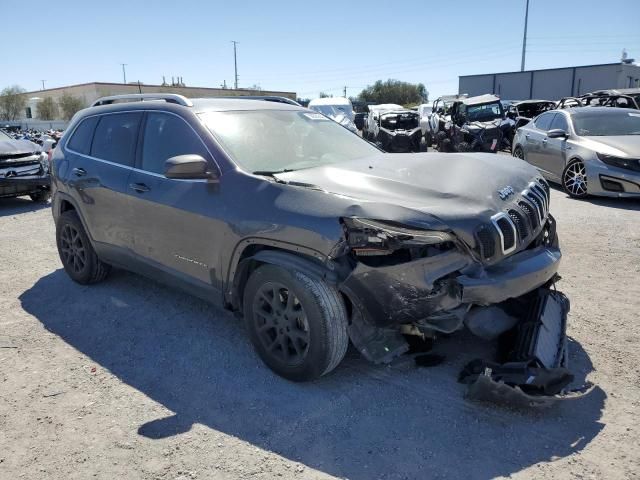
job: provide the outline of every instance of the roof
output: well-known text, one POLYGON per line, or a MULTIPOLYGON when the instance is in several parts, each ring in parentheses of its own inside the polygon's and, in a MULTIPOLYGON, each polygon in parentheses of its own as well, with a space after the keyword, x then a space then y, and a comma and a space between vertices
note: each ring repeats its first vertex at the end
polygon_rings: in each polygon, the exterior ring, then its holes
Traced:
POLYGON ((556 102, 551 100, 531 99, 530 100, 514 101, 513 100, 511 104, 515 106, 528 104, 545 103, 551 103, 555 104, 556 102))
POLYGON ((500 98, 494 95, 490 94, 479 95, 481 96, 470 97, 465 99, 461 99, 461 102, 466 105, 475 105, 488 103, 499 102, 500 98))
POLYGON ((257 99, 239 99, 231 97, 227 98, 204 98, 192 99, 194 111, 198 112, 209 111, 242 111, 265 110, 306 110, 303 107, 286 103, 268 101, 257 99))
POLYGON ((322 105, 346 105, 350 106, 352 105, 350 100, 344 97, 327 97, 325 98, 318 98, 314 99, 309 102, 309 106, 322 105))
MULTIPOLYGON (((475 74, 467 75, 460 75, 459 78, 472 77, 484 76, 495 75, 512 74, 519 73, 529 73, 541 71, 550 71, 557 70, 574 69, 595 67, 612 66, 617 66, 624 65, 619 62, 614 63, 598 64, 591 65, 571 66, 542 69, 531 70, 517 71, 499 72, 495 73, 475 74)), ((635 67, 640 68, 640 66, 634 65, 630 65, 635 67)))
POLYGON ((583 107, 574 107, 557 111, 563 111, 573 116, 577 116, 588 115, 592 113, 596 112, 603 115, 615 115, 620 113, 618 112, 625 112, 634 114, 636 117, 638 114, 638 110, 634 109, 622 108, 617 108, 597 106, 587 106, 583 107))

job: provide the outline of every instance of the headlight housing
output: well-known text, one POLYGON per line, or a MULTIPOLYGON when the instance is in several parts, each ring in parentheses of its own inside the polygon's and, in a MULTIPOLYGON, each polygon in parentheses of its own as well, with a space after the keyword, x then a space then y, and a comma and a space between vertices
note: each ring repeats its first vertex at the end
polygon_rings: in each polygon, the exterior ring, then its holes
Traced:
POLYGON ((390 255, 399 250, 418 250, 423 251, 425 247, 452 248, 455 238, 451 233, 433 230, 425 230, 399 224, 395 222, 366 219, 352 217, 343 219, 347 242, 352 252, 358 256, 379 256, 390 255))
POLYGON ((633 171, 640 172, 640 159, 624 158, 601 153, 597 153, 598 159, 604 163, 612 166, 633 171))

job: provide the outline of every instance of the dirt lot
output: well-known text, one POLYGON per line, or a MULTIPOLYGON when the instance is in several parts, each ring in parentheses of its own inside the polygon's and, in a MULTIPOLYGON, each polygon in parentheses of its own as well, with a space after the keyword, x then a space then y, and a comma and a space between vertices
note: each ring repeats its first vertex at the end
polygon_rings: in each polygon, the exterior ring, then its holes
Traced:
POLYGON ((459 368, 475 354, 466 335, 444 339, 435 350, 448 356, 443 366, 418 370, 407 358, 387 367, 371 366, 352 352, 331 376, 311 384, 292 384, 275 376, 257 360, 239 322, 232 315, 145 279, 117 271, 105 283, 87 288, 72 283, 61 269, 54 242, 54 228, 49 208, 38 208, 26 199, 0 201, 0 479, 171 478, 348 478, 353 480, 448 478, 637 478, 640 474, 640 321, 640 202, 599 200, 577 202, 554 190, 551 211, 557 218, 565 255, 560 286, 572 300, 569 332, 573 339, 571 360, 582 381, 585 377, 599 386, 589 397, 542 412, 522 412, 464 401, 464 387, 455 381, 459 368))

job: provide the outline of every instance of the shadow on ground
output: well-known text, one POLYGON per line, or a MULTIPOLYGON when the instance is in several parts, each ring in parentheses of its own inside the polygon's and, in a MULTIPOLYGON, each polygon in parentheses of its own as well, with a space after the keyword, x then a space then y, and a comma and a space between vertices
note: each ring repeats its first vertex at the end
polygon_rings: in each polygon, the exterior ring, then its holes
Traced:
MULTIPOLYGON (((447 363, 436 368, 418 369, 409 361, 401 361, 390 367, 374 367, 352 352, 332 375, 310 384, 294 384, 277 377, 259 362, 245 336, 241 323, 233 316, 196 299, 178 293, 131 274, 116 271, 106 282, 88 288, 73 284, 61 269, 44 277, 20 296, 22 307, 56 335, 126 383, 173 411, 176 415, 142 421, 137 433, 149 439, 165 438, 187 431, 197 422, 329 474, 354 480, 377 478, 492 478, 517 472, 536 463, 564 457, 584 448, 603 428, 600 418, 606 396, 599 388, 589 396, 545 411, 523 412, 463 401, 464 387, 455 382, 458 371, 474 352, 465 336, 452 336, 441 343, 442 352, 447 354, 447 363)), ((586 352, 576 343, 572 355, 573 367, 582 378, 593 369, 586 352)))
POLYGON ((50 203, 45 203, 47 204, 33 202, 29 197, 17 197, 13 198, 0 198, 0 217, 13 215, 36 211, 47 208, 50 208, 50 203))

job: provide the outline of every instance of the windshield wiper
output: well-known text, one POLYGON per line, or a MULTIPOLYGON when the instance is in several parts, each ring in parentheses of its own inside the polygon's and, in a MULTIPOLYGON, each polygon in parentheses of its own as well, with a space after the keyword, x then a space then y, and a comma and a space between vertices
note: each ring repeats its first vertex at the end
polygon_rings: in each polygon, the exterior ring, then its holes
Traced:
POLYGON ((271 170, 273 171, 265 170, 260 170, 252 172, 255 175, 272 176, 278 174, 291 172, 296 171, 293 169, 284 169, 280 170, 271 170))

